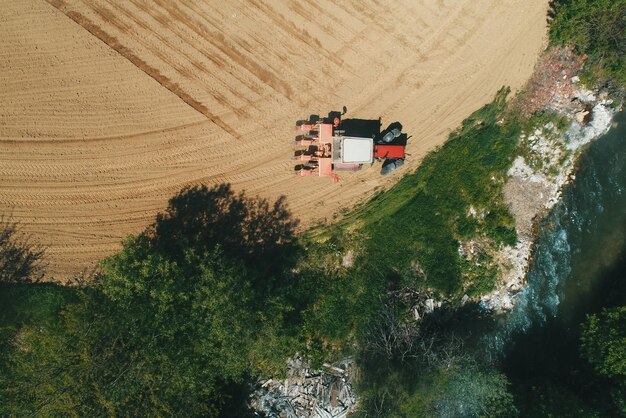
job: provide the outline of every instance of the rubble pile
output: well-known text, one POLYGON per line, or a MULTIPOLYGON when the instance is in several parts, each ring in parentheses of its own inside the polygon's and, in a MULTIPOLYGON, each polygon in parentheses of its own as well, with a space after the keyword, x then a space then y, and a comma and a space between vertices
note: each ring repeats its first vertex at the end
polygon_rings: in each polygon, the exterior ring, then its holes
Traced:
POLYGON ((357 400, 350 382, 354 367, 352 360, 347 359, 332 365, 325 363, 321 370, 313 370, 308 363, 299 357, 295 357, 289 361, 286 379, 277 380, 271 379, 260 382, 258 388, 251 397, 251 405, 257 416, 272 418, 345 418, 356 409, 357 400))
POLYGON ((570 47, 554 47, 545 52, 540 58, 537 64, 533 75, 524 89, 522 94, 516 99, 515 106, 523 116, 528 118, 535 112, 547 110, 558 110, 567 104, 576 91, 575 76, 581 69, 587 57, 576 55, 570 47))

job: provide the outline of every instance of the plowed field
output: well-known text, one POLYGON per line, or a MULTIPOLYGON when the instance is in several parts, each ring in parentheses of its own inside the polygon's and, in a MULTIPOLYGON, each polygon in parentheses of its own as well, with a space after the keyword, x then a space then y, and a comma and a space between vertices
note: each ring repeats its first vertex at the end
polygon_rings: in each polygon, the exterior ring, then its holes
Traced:
POLYGON ((345 0, 247 0, 0 0, 0 213, 12 215, 35 239, 48 247, 49 277, 58 280, 94 267, 97 260, 116 251, 123 236, 142 230, 173 194, 187 184, 229 182, 239 189, 270 198, 285 194, 294 213, 306 225, 332 217, 339 209, 356 204, 418 165, 424 154, 441 144, 466 115, 488 101, 503 84, 519 88, 529 76, 545 38, 547 0, 345 0), (308 115, 340 109, 344 104, 353 118, 383 118, 383 124, 400 120, 410 136, 408 162, 395 176, 380 178, 379 167, 343 175, 338 186, 328 179, 292 177, 290 155, 294 121, 308 115))

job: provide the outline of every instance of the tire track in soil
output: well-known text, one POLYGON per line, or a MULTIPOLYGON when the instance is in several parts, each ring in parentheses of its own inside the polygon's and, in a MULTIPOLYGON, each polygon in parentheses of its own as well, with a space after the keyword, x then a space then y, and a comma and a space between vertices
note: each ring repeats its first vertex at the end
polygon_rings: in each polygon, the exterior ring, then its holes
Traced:
MULTIPOLYGON (((188 64, 194 67, 196 71, 190 72, 176 65, 176 71, 182 74, 184 73, 188 79, 194 80, 206 88, 203 90, 210 94, 213 99, 222 106, 230 110, 241 119, 245 119, 250 117, 246 110, 233 104, 223 95, 201 78, 198 74, 210 74, 212 73, 206 65, 193 57, 179 48, 175 47, 167 38, 151 31, 150 27, 139 18, 133 15, 132 11, 121 5, 108 1, 109 6, 115 9, 125 16, 135 24, 143 29, 147 32, 152 33, 160 43, 167 46, 173 53, 180 54, 188 64)), ((176 34, 186 44, 191 44, 192 40, 186 39, 175 25, 166 25, 167 19, 156 13, 155 7, 148 7, 144 4, 135 1, 131 1, 132 4, 157 21, 171 32, 176 34)), ((221 83, 222 87, 229 91, 233 97, 246 101, 249 106, 253 103, 249 100, 243 98, 227 84, 221 83)), ((107 22, 115 25, 114 21, 124 25, 118 18, 109 17, 107 22)), ((165 54, 160 54, 159 58, 166 59, 165 54)), ((219 61, 212 59, 208 59, 214 64, 219 61)), ((98 7, 99 13, 106 8, 98 7)), ((207 58, 211 55, 206 53, 202 55, 207 58)), ((223 64, 217 66, 218 70, 222 68, 223 64)), ((107 17, 111 14, 107 11, 107 17)))
MULTIPOLYGON (((253 60, 248 59, 240 52, 230 44, 224 35, 217 30, 213 31, 206 30, 204 25, 194 17, 186 13, 176 5, 174 4, 166 8, 171 14, 179 22, 194 32, 199 36, 207 40, 221 52, 235 63, 245 69, 251 74, 280 94, 288 100, 292 100, 293 96, 293 92, 289 84, 282 80, 269 70, 264 68, 253 60)), ((193 5, 186 6, 195 11, 193 5)))
POLYGON ((151 66, 146 62, 137 56, 129 49, 123 45, 114 37, 107 33, 79 12, 70 10, 66 3, 62 0, 44 0, 114 50, 165 88, 178 97, 191 107, 206 117, 234 138, 240 140, 242 136, 219 117, 211 113, 208 108, 188 94, 177 84, 165 76, 157 69, 151 66))

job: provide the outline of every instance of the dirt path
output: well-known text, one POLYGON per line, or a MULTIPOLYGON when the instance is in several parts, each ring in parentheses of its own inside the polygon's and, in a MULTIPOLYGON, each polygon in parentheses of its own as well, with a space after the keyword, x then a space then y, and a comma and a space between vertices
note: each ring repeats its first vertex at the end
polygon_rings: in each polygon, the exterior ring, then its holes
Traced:
POLYGON ((285 193, 294 212, 307 225, 333 216, 339 209, 352 206, 395 180, 378 176, 378 168, 344 175, 339 186, 326 179, 291 177, 290 149, 294 121, 310 114, 348 107, 350 117, 383 118, 383 124, 399 120, 411 136, 407 167, 397 175, 417 166, 422 156, 442 142, 466 115, 488 101, 502 84, 519 87, 529 76, 545 35, 545 0, 398 0, 392 10, 386 2, 355 0, 337 3, 327 0, 216 1, 126 0, 0 0, 0 213, 9 213, 48 248, 49 276, 58 280, 94 266, 97 260, 117 250, 122 236, 142 230, 180 187, 195 182, 231 182, 236 188, 271 198, 285 193))

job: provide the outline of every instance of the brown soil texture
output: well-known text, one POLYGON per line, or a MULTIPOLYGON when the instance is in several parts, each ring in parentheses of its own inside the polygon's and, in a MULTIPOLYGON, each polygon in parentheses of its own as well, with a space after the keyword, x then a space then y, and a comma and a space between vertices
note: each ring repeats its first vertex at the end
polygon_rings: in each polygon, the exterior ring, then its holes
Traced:
POLYGON ((284 194, 294 213, 305 226, 332 218, 338 211, 362 201, 416 167, 424 155, 442 143, 464 117, 488 101, 503 84, 517 89, 525 83, 545 42, 547 0, 399 0, 393 3, 376 0, 264 0, 153 0, 0 0, 0 213, 10 216, 47 249, 48 277, 57 281, 94 267, 98 260, 119 250, 122 237, 143 230, 172 195, 189 184, 231 182, 236 189, 272 199, 284 194), (297 178, 292 176, 291 147, 294 122, 311 114, 348 107, 350 118, 382 118, 384 125, 399 120, 411 137, 408 147, 409 158, 403 169, 388 178, 379 177, 379 167, 343 174, 339 185, 326 178, 297 178))

